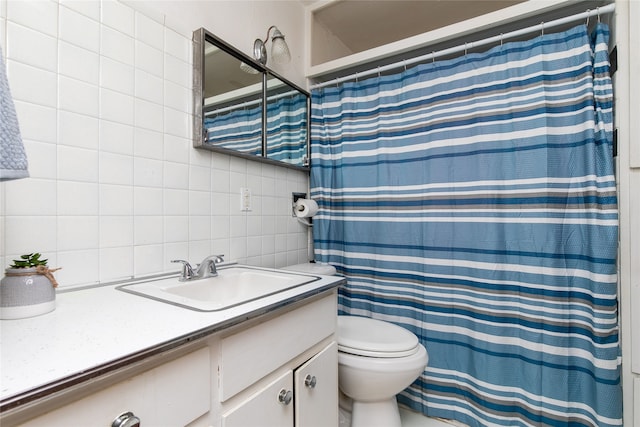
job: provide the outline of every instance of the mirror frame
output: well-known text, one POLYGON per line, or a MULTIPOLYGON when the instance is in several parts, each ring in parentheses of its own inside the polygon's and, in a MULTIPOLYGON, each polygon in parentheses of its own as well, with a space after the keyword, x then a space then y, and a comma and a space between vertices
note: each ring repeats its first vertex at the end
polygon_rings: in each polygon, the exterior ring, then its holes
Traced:
POLYGON ((243 158, 304 171, 310 171, 310 118, 311 108, 310 93, 284 78, 203 28, 199 28, 193 32, 193 147, 226 154, 243 158), (261 136, 262 148, 260 156, 250 154, 205 143, 205 131, 203 123, 204 117, 204 54, 206 41, 235 57, 240 61, 250 65, 259 71, 262 75, 262 123, 261 136), (302 166, 268 158, 267 123, 267 78, 273 76, 298 91, 306 97, 306 110, 307 114, 306 131, 306 159, 302 166))

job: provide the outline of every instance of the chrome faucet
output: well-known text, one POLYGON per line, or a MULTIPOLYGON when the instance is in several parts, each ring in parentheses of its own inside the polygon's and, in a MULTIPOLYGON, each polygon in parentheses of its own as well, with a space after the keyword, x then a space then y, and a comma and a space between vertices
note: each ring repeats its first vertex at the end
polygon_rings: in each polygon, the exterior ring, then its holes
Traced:
POLYGON ((197 267, 196 271, 194 272, 192 267, 188 261, 184 260, 172 260, 171 263, 182 263, 181 275, 178 281, 188 281, 201 279, 209 277, 215 277, 218 275, 217 271, 216 264, 224 261, 224 255, 211 255, 203 260, 197 267))

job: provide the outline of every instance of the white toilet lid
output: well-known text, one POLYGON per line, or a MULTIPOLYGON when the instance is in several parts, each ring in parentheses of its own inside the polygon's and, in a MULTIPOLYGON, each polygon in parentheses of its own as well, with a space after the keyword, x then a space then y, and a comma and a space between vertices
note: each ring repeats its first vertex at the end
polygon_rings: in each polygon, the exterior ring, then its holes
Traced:
POLYGON ((387 322, 370 318, 355 316, 338 316, 337 324, 338 328, 338 349, 342 352, 371 357, 402 357, 414 354, 418 351, 419 342, 417 336, 403 327, 387 322))
POLYGON ((310 274, 330 275, 335 275, 336 271, 335 267, 325 263, 305 263, 303 264, 299 264, 282 267, 286 270, 300 272, 310 274))

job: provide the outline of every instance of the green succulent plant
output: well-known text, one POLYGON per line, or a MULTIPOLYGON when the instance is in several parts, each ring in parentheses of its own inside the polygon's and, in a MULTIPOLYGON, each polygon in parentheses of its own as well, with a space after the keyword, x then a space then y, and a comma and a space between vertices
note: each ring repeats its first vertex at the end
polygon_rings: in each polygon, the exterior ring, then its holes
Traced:
POLYGON ((39 253, 33 253, 31 254, 20 255, 20 260, 13 260, 13 264, 9 268, 29 268, 36 267, 41 265, 46 266, 48 259, 40 260, 41 254, 39 253))

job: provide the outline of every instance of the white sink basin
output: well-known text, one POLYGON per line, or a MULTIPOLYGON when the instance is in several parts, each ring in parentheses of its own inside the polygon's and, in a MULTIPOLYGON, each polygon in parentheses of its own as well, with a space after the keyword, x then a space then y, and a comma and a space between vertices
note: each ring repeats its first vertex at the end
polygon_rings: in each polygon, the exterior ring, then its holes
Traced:
POLYGON ((203 279, 181 282, 175 277, 121 286, 117 288, 122 291, 201 311, 218 311, 272 295, 318 280, 318 277, 275 270, 265 270, 242 266, 231 266, 218 269, 218 276, 203 279))

